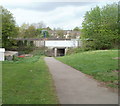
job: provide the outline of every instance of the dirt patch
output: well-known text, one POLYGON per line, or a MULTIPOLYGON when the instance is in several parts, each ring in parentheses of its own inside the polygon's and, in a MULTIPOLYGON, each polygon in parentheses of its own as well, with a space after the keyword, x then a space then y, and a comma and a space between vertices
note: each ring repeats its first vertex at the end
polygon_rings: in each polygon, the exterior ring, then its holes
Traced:
POLYGON ((110 91, 118 93, 118 88, 112 88, 106 85, 111 84, 111 82, 102 82, 98 81, 99 83, 99 85, 97 86, 105 87, 109 89, 110 91))
POLYGON ((112 72, 116 72, 116 73, 120 72, 120 70, 115 70, 112 72))
POLYGON ((120 57, 115 57, 111 59, 118 59, 116 60, 120 59, 120 57))
POLYGON ((33 55, 31 54, 23 54, 19 56, 28 57, 33 57, 33 55))
MULTIPOLYGON (((111 82, 102 82, 97 80, 93 78, 94 77, 86 74, 85 73, 86 76, 92 79, 97 81, 98 82, 98 86, 103 87, 109 88, 107 89, 110 90, 112 92, 118 93, 118 88, 112 88, 106 85, 111 84, 111 82)), ((117 83, 116 83, 117 85, 119 84, 117 83)))

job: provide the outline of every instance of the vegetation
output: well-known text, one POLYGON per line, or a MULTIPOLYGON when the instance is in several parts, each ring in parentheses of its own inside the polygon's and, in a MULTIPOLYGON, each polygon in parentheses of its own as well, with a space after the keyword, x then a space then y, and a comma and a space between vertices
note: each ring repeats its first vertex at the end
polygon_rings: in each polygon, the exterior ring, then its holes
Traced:
POLYGON ((0 105, 2 105, 2 62, 0 60, 0 105))
POLYGON ((3 93, 3 103, 6 104, 58 104, 58 101, 55 93, 55 89, 54 88, 52 79, 47 67, 44 62, 42 56, 41 58, 38 56, 32 56, 34 57, 29 57, 17 59, 16 61, 7 61, 3 62, 3 89, 2 87, 3 93))
POLYGON ((84 52, 85 51, 84 48, 69 48, 66 55, 69 55, 77 53, 84 52))
POLYGON ((35 48, 32 52, 29 53, 35 56, 38 55, 45 55, 46 50, 48 50, 47 46, 46 48, 44 47, 37 47, 39 48, 35 48))
MULTIPOLYGON (((39 22, 41 23, 35 23, 30 25, 25 23, 22 24, 20 28, 19 26, 19 33, 18 37, 23 38, 44 38, 44 35, 42 31, 43 31, 45 26, 43 22, 39 22)), ((46 33, 46 37, 49 37, 49 35, 47 31, 44 33, 46 33)), ((46 28, 49 29, 49 27, 46 28)))
POLYGON ((17 36, 18 32, 18 27, 17 27, 14 19, 12 14, 9 12, 11 11, 9 11, 1 6, 0 5, 0 9, 3 11, 0 13, 0 18, 2 15, 2 47, 6 48, 6 49, 10 47, 16 46, 16 41, 12 39, 15 38, 17 36))
POLYGON ((64 30, 60 28, 57 28, 56 31, 57 36, 55 37, 64 38, 64 30))
POLYGON ((57 58, 59 60, 65 63, 66 64, 67 64, 86 74, 93 76, 93 78, 97 79, 98 80, 106 83, 108 87, 109 86, 114 87, 118 87, 118 70, 119 72, 118 65, 118 58, 117 60, 118 54, 118 50, 98 50, 96 51, 91 51, 83 52, 79 53, 66 56, 57 58))
POLYGON ((72 30, 75 31, 79 31, 82 30, 78 27, 76 27, 72 30))
POLYGON ((117 48, 117 44, 118 45, 120 40, 120 36, 118 34, 118 30, 119 32, 118 27, 119 23, 118 22, 118 4, 116 3, 112 3, 114 4, 110 4, 105 6, 101 8, 98 6, 94 7, 96 8, 91 9, 91 11, 86 12, 85 17, 84 15, 84 20, 82 24, 83 29, 82 30, 82 35, 84 49, 85 48, 89 50, 94 49, 94 50, 105 49, 117 48))

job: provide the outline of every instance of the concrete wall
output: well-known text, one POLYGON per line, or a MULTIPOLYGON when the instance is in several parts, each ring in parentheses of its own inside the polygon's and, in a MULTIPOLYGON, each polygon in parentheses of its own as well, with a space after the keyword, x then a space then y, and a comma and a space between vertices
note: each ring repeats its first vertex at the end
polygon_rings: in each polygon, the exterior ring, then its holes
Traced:
POLYGON ((37 40, 33 42, 36 47, 40 47, 44 46, 44 41, 40 40, 37 40))
POLYGON ((67 41, 63 40, 65 41, 59 40, 52 40, 48 41, 45 41, 45 46, 48 47, 78 47, 78 41, 76 40, 68 40, 70 41, 66 40, 67 41))
POLYGON ((5 49, 4 48, 0 48, 0 61, 4 61, 4 55, 5 49))
POLYGON ((74 39, 72 40, 45 40, 45 42, 42 40, 40 40, 36 41, 38 40, 34 41, 34 45, 37 47, 41 47, 45 45, 45 46, 49 48, 60 47, 76 47, 81 46, 81 41, 79 40, 74 39))

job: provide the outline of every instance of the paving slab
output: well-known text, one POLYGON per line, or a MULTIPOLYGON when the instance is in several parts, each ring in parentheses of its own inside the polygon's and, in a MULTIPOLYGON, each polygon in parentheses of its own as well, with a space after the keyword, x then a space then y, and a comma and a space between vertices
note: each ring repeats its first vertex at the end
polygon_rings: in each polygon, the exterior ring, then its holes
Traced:
POLYGON ((52 75, 56 89, 56 90, 60 104, 118 104, 118 94, 109 90, 107 89, 109 88, 99 86, 99 83, 95 80, 88 77, 86 75, 79 71, 59 61, 52 57, 45 57, 44 59, 49 68, 49 70, 52 75))

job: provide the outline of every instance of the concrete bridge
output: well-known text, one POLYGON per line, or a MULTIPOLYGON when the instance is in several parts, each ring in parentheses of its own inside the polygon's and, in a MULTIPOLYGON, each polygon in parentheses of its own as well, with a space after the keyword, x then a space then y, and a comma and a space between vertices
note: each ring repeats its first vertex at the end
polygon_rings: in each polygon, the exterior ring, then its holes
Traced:
POLYGON ((52 54, 49 56, 56 56, 54 57, 58 56, 62 56, 66 55, 66 53, 69 47, 70 48, 74 48, 82 46, 82 41, 79 39, 52 39, 48 38, 44 39, 34 38, 18 38, 15 40, 22 41, 24 43, 26 40, 28 43, 32 43, 31 42, 37 47, 47 47, 49 52, 48 54, 52 54))
POLYGON ((52 51, 49 53, 53 54, 51 55, 56 57, 57 56, 62 56, 66 55, 66 53, 69 47, 70 48, 75 48, 81 46, 81 41, 78 39, 71 39, 67 40, 40 40, 42 41, 38 40, 34 40, 34 44, 38 47, 45 46, 43 47, 48 47, 49 51, 50 50, 52 51))

